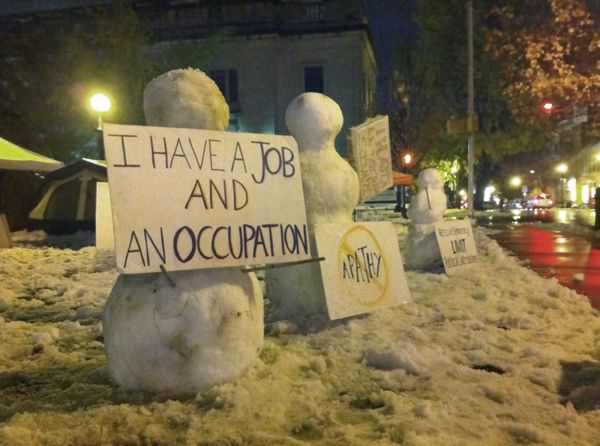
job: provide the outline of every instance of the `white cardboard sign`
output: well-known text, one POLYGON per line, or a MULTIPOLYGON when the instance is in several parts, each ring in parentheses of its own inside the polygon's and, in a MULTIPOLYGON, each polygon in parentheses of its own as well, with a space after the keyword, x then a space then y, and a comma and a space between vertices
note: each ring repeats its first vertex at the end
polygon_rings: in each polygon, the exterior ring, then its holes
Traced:
POLYGON ((114 224, 117 270, 122 273, 157 272, 162 264, 168 270, 183 270, 297 261, 310 258, 309 244, 297 146, 292 136, 252 134, 190 129, 114 125, 104 124, 104 138, 114 224))
POLYGON ((331 320, 369 312, 410 301, 410 293, 404 271, 395 230, 391 222, 371 222, 350 225, 342 224, 316 224, 315 231, 318 255, 325 258, 320 264, 329 316, 331 320))
POLYGON ((465 269, 477 264, 478 260, 476 246, 470 221, 466 219, 464 220, 454 220, 435 222, 435 231, 436 237, 441 254, 446 274, 451 275, 465 269))
POLYGON ((366 200, 393 186, 392 162, 391 155, 388 116, 377 116, 358 126, 349 129, 348 140, 349 151, 359 178, 360 186, 360 202, 366 200))
POLYGON ((104 182, 96 182, 96 201, 95 224, 96 250, 114 251, 114 242, 113 223, 111 205, 108 183, 104 182))

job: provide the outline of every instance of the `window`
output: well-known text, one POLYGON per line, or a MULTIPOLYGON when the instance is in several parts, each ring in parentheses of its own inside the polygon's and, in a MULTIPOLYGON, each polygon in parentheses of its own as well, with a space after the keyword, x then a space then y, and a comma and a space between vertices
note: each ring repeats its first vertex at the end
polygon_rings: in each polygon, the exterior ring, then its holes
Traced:
POLYGON ((324 75, 323 66, 309 66, 304 68, 304 92, 315 92, 324 93, 324 75))
POLYGON ((237 70, 235 69, 211 70, 209 74, 219 88, 229 105, 234 110, 239 109, 238 83, 237 70))

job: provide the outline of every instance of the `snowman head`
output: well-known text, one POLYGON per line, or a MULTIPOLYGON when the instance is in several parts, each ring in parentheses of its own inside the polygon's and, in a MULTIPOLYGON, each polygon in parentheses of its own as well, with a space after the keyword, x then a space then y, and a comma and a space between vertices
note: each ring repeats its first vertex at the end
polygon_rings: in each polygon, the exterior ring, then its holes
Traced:
POLYGON ((144 91, 144 113, 148 125, 182 128, 192 128, 216 130, 223 130, 229 125, 229 108, 223 96, 215 82, 202 71, 193 69, 176 69, 163 74, 150 81, 144 91))
POLYGON ((416 182, 419 188, 442 189, 443 187, 443 182, 439 174, 436 169, 432 168, 428 168, 421 171, 416 182))
POLYGON ((343 124, 343 114, 338 104, 330 98, 320 93, 308 92, 298 96, 291 102, 287 108, 285 118, 286 125, 292 135, 296 140, 300 150, 323 149, 327 148, 333 145, 333 141, 335 137, 341 129, 343 124))

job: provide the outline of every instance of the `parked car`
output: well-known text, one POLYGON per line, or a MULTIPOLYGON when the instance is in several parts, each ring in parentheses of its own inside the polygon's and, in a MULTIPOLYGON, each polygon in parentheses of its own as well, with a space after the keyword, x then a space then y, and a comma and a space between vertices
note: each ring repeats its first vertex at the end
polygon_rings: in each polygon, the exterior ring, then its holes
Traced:
POLYGON ((554 206, 554 201, 547 197, 547 195, 542 193, 542 194, 537 195, 528 199, 526 205, 527 209, 548 208, 554 206))

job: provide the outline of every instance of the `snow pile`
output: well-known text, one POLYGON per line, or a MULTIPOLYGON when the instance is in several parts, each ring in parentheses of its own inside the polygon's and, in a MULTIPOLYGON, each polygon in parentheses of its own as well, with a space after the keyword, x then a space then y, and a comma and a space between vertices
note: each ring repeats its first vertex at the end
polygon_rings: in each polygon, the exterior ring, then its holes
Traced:
POLYGON ((99 316, 89 311, 84 319, 77 319, 78 310, 87 307, 102 308, 116 274, 112 271, 95 271, 93 247, 77 251, 43 248, 0 250, 0 294, 5 304, 0 310, 0 445, 158 444, 163 445, 199 444, 316 445, 483 445, 532 444, 565 445, 597 445, 600 428, 600 317, 583 296, 528 271, 479 230, 475 230, 480 264, 467 274, 449 277, 439 272, 407 272, 413 303, 337 322, 315 322, 308 333, 300 331, 295 319, 271 323, 260 357, 246 375, 183 400, 166 400, 139 392, 117 390, 108 379, 99 316))
POLYGON ((442 220, 447 204, 447 198, 443 190, 443 182, 438 172, 432 168, 422 170, 416 182, 419 189, 417 193, 411 197, 410 205, 407 213, 410 220, 409 229, 406 246, 406 260, 407 268, 416 269, 430 269, 443 265, 435 233, 435 223, 442 220))
MULTIPOLYGON (((352 224, 352 215, 359 198, 359 183, 357 174, 353 169, 337 152, 334 146, 335 138, 342 127, 343 121, 342 111, 337 103, 323 94, 310 92, 299 95, 290 103, 286 111, 286 125, 298 144, 303 191, 312 253, 316 253, 315 225, 319 223, 329 223, 352 224)), ((325 318, 327 313, 319 263, 316 262, 270 270, 267 275, 267 287, 270 298, 275 307, 276 317, 311 317, 317 315, 325 318)))

